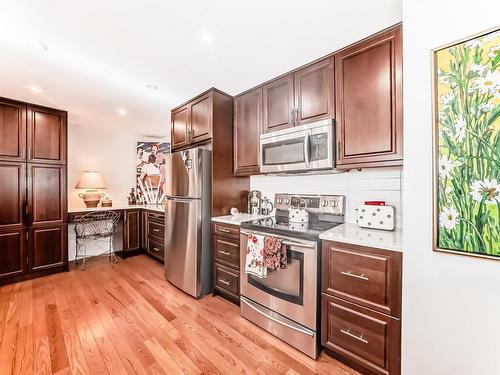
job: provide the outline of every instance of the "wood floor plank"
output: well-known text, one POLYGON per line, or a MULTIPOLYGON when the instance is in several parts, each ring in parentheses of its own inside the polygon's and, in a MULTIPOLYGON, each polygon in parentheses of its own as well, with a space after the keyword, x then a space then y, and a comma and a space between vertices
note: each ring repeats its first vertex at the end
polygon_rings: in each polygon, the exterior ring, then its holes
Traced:
POLYGON ((0 374, 7 374, 139 374, 143 375, 156 374, 212 374, 353 375, 358 373, 325 354, 313 360, 240 316, 238 307, 219 297, 208 296, 197 300, 180 291, 165 280, 162 264, 140 254, 115 264, 103 259, 90 261, 83 272, 79 269, 26 282, 0 287, 0 374))

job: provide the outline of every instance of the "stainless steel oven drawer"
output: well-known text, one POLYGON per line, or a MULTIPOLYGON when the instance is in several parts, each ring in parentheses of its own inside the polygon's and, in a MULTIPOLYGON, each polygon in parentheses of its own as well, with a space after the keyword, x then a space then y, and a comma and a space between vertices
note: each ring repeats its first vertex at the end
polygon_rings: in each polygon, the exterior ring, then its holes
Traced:
POLYGON ((314 359, 318 358, 318 341, 316 332, 298 324, 297 323, 242 296, 240 298, 241 316, 245 318, 299 350, 314 359))

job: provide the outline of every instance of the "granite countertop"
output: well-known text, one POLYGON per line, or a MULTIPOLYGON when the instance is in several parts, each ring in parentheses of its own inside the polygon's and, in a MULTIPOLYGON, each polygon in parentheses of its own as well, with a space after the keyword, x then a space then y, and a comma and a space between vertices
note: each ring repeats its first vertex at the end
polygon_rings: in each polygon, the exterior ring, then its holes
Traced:
POLYGON ((216 222, 223 223, 232 225, 241 226, 241 223, 245 222, 274 216, 275 215, 259 215, 243 213, 241 213, 237 215, 231 215, 212 217, 211 221, 216 222))
POLYGON ((89 212, 99 210, 114 210, 137 209, 145 209, 151 211, 161 212, 165 212, 165 207, 160 205, 119 205, 111 207, 98 207, 94 208, 80 207, 73 207, 68 209, 68 213, 81 212, 89 212))
POLYGON ((389 231, 373 229, 360 228, 357 224, 349 223, 344 223, 321 234, 320 239, 364 246, 365 246, 394 251, 403 251, 402 246, 402 228, 397 228, 393 231, 389 231))

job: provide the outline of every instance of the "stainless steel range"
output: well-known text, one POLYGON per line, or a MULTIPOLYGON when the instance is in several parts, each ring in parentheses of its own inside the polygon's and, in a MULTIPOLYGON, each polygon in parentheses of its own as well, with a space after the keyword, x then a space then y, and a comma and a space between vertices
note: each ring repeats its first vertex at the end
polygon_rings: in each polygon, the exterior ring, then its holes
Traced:
POLYGON ((344 196, 275 194, 276 217, 243 223, 240 233, 241 297, 241 315, 314 359, 319 355, 319 312, 318 305, 320 289, 320 272, 321 250, 319 234, 344 222, 344 196), (244 273, 247 249, 248 234, 256 234, 280 238, 287 251, 287 267, 278 271, 268 270, 266 278, 244 273), (300 222, 297 217, 303 218, 308 216, 308 222, 300 222))

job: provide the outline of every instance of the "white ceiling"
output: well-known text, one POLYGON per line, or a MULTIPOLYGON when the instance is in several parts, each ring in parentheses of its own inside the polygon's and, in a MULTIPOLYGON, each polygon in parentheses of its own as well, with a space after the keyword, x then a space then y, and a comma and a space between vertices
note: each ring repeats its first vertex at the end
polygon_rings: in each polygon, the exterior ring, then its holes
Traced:
POLYGON ((307 1, 283 0, 185 0, 181 1, 143 0, 88 0, 84 1, 62 0, 0 0, 0 95, 68 110, 71 124, 129 130, 144 135, 167 136, 171 108, 213 86, 234 95, 271 78, 331 52, 401 20, 401 0, 311 0, 307 1), (32 45, 36 42, 44 43, 49 49, 41 51, 32 45), (154 91, 146 88, 146 84, 157 84, 160 90, 154 91), (33 85, 43 90, 37 94, 29 90, 33 85), (121 117, 116 111, 123 108, 128 113, 121 117))

